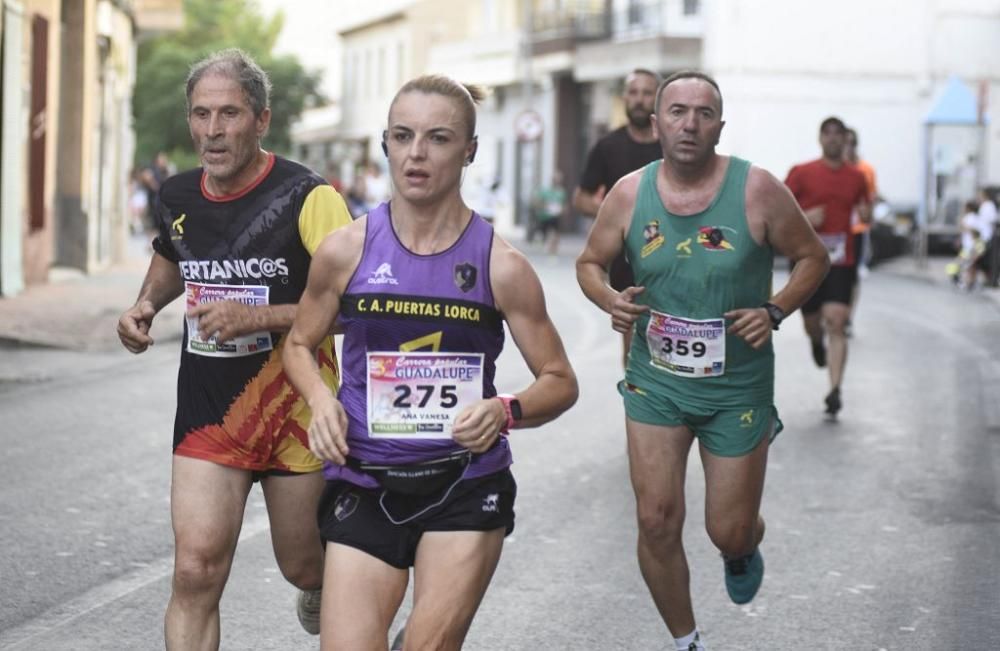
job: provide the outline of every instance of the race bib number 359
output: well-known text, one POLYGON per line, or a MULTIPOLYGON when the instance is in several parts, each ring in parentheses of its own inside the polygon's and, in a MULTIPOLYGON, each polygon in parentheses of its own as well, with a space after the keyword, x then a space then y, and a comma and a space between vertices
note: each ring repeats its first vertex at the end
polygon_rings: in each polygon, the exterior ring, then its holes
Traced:
POLYGON ((675 375, 694 378, 720 376, 725 373, 725 319, 690 320, 651 310, 649 323, 646 330, 646 339, 652 365, 662 370, 675 375))
POLYGON ((454 419, 461 409, 483 398, 483 354, 412 352, 408 353, 380 352, 367 354, 369 436, 376 438, 451 438, 454 419))

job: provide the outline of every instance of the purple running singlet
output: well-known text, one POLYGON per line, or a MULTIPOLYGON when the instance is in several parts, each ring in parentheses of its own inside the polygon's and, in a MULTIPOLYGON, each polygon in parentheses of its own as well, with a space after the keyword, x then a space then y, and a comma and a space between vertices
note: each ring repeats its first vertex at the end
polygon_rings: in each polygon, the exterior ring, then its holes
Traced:
MULTIPOLYGON (((459 239, 447 250, 430 255, 418 255, 403 247, 392 227, 388 202, 368 213, 363 254, 342 298, 339 322, 344 328, 342 379, 338 396, 349 417, 347 441, 351 457, 368 462, 401 465, 439 459, 464 449, 450 438, 450 420, 474 400, 495 396, 495 363, 505 341, 502 317, 496 307, 490 283, 489 268, 494 228, 474 212, 459 239)), ((511 451, 504 435, 490 450, 474 457, 464 476, 467 480, 496 472, 512 464, 511 451)), ((329 462, 325 466, 326 479, 342 479, 368 488, 377 485, 370 476, 329 462)))

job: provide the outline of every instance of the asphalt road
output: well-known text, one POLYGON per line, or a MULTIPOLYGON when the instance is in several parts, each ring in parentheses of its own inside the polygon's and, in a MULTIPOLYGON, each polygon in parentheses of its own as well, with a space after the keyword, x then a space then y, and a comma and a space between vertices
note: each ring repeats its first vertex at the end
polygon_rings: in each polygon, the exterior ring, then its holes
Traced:
MULTIPOLYGON (((792 316, 777 335, 777 403, 786 428, 772 448, 763 508, 769 531, 762 547, 768 570, 755 602, 742 608, 729 603, 722 583, 722 566, 703 528, 703 476, 697 454, 690 456, 686 537, 696 615, 711 649, 1000 649, 1000 509, 998 503, 1000 432, 987 428, 1000 372, 1000 312, 993 302, 877 271, 865 280, 843 395, 845 408, 837 425, 822 420, 825 373, 813 366, 799 317, 792 316)), ((4 364, 23 369, 20 378, 0 382, 3 441, 0 460, 0 649, 63 650, 159 649, 172 561, 172 538, 168 515, 169 465, 177 344, 168 344, 137 358, 124 353, 3 349, 4 364)), ((577 289, 569 255, 554 260, 536 253, 533 259, 546 287, 548 304, 582 383, 580 403, 555 423, 512 435, 519 489, 517 526, 467 640, 466 649, 664 649, 668 636, 649 599, 636 565, 633 499, 627 476, 621 404, 613 385, 619 377, 619 338, 577 289)), ((300 630, 294 615, 294 590, 282 580, 273 562, 262 498, 256 488, 248 505, 243 537, 222 607, 224 649, 315 649, 319 643, 300 630)), ((499 365, 498 386, 505 391, 521 388, 530 376, 510 343, 499 365)))

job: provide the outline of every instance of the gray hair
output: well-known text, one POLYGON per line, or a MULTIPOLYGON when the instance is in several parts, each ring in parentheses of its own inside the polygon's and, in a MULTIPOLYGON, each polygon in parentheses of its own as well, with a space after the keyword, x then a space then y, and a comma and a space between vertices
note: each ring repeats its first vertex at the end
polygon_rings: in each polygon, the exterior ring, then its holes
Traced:
POLYGON ((195 87, 202 78, 208 75, 219 75, 236 81, 240 86, 247 101, 253 112, 255 117, 259 117, 269 106, 271 83, 267 74, 243 49, 231 48, 216 52, 194 64, 191 68, 186 81, 187 112, 191 111, 191 98, 195 87))

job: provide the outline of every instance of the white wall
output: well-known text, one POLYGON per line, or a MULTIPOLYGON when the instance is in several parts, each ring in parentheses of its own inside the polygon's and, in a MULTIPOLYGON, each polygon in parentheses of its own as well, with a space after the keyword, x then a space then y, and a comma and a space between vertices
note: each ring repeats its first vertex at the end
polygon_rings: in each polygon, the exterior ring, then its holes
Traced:
MULTIPOLYGON (((985 181, 1000 184, 1000 0, 842 0, 832 5, 803 0, 701 0, 701 16, 681 17, 682 0, 664 0, 667 34, 702 36, 702 68, 718 78, 725 98, 726 126, 719 149, 746 157, 783 179, 791 165, 819 156, 818 129, 821 119, 834 114, 859 131, 861 155, 876 167, 881 193, 896 203, 917 203, 920 197, 923 119, 949 75, 956 74, 975 90, 984 81, 991 99, 985 181)), ((504 192, 513 193, 514 151, 513 119, 523 108, 518 81, 505 79, 520 73, 515 55, 517 4, 503 0, 477 0, 468 11, 469 31, 462 43, 441 39, 430 52, 430 66, 471 81, 486 81, 505 88, 506 100, 501 107, 486 105, 480 109, 480 158, 468 171, 467 186, 496 173, 492 164, 498 142, 503 142, 504 192), (501 27, 484 18, 500 14, 501 27)), ((373 69, 379 46, 387 47, 385 94, 366 91, 362 79, 352 92, 348 78, 344 82, 342 134, 348 137, 370 136, 375 154, 391 96, 399 81, 424 70, 395 71, 397 44, 402 43, 410 60, 414 37, 403 23, 382 23, 344 38, 344 66, 351 66, 353 53, 359 53, 359 76, 364 76, 364 51, 372 52, 373 69)), ((386 15, 413 4, 412 0, 389 0, 370 3, 338 3, 337 23, 342 27, 371 14, 386 15)), ((594 121, 615 113, 616 84, 595 84, 594 121)), ((650 63, 647 59, 617 63, 625 70, 650 63)), ((543 151, 548 160, 554 150, 548 141, 543 151)), ((536 94, 536 110, 544 109, 544 99, 536 94)), ((547 125, 551 126, 551 110, 544 110, 547 125)), ((548 71, 535 70, 538 79, 548 71)))
POLYGON ((22 57, 25 14, 20 3, 0 3, 4 29, 3 36, 2 70, 0 76, 3 112, 0 116, 0 123, 4 136, 0 153, 0 229, 0 295, 13 296, 25 289, 22 264, 23 230, 25 204, 24 200, 25 176, 23 152, 27 151, 27 135, 24 128, 27 122, 28 108, 22 73, 27 67, 22 57))
POLYGON ((813 75, 888 76, 918 74, 927 66, 925 18, 931 0, 842 0, 828 5, 798 0, 705 0, 705 66, 717 71, 785 74, 799 72, 813 75))
POLYGON ((894 202, 917 203, 920 197, 923 120, 950 74, 956 74, 974 89, 982 78, 992 83, 991 131, 986 182, 1000 183, 1000 63, 1000 0, 841 0, 833 6, 798 0, 708 0, 704 1, 704 69, 717 77, 724 95, 726 124, 719 150, 750 158, 782 179, 793 164, 819 156, 818 129, 823 118, 834 114, 859 131, 860 155, 875 166, 881 193, 894 202))
POLYGON ((859 154, 876 168, 880 194, 895 202, 916 202, 920 193, 922 119, 924 112, 913 98, 916 92, 912 81, 901 79, 860 81, 850 77, 811 77, 806 75, 718 74, 716 78, 724 94, 724 128, 719 150, 747 158, 783 180, 792 165, 820 157, 818 134, 821 121, 832 114, 839 117, 859 133, 859 154))
MULTIPOLYGON (((704 11, 689 15, 684 15, 684 0, 663 0, 664 26, 664 33, 671 37, 699 37, 704 34, 703 17, 704 11)), ((705 5, 707 0, 702 0, 701 5, 705 5)))
POLYGON ((380 134, 385 128, 390 102, 401 84, 416 72, 407 68, 412 46, 409 29, 404 20, 346 36, 342 41, 343 84, 341 133, 348 138, 370 138, 370 154, 375 160, 381 159, 380 134))

